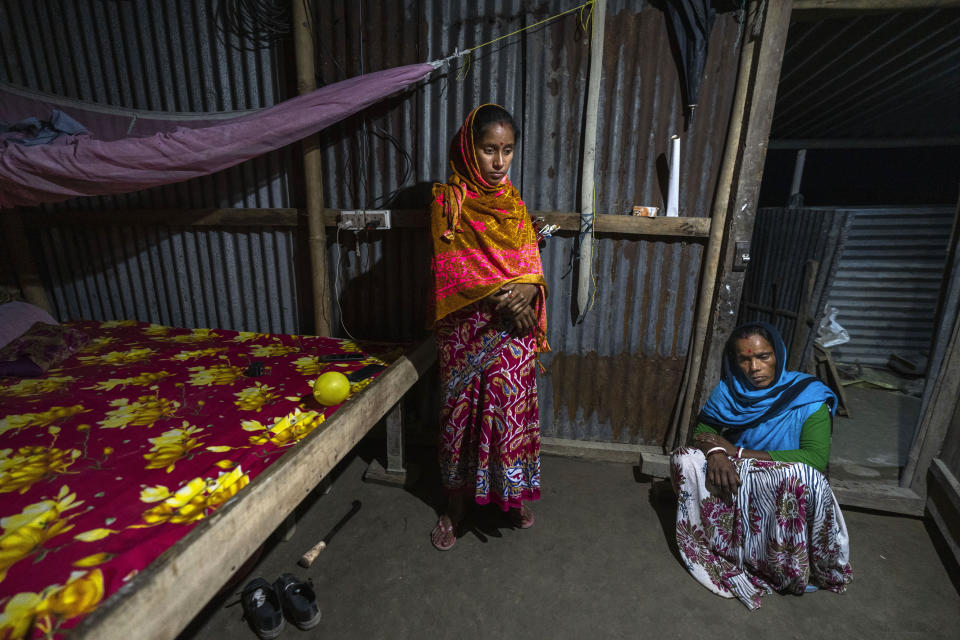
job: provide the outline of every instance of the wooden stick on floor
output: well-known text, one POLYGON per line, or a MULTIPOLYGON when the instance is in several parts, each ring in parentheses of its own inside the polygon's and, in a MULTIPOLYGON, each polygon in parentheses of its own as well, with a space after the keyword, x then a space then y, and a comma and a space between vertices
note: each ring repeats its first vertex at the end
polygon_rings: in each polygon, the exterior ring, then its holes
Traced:
POLYGON ((297 563, 302 567, 309 568, 320 554, 326 547, 332 538, 346 523, 351 518, 359 511, 362 503, 358 500, 354 500, 350 510, 330 531, 323 539, 318 542, 303 554, 297 563))

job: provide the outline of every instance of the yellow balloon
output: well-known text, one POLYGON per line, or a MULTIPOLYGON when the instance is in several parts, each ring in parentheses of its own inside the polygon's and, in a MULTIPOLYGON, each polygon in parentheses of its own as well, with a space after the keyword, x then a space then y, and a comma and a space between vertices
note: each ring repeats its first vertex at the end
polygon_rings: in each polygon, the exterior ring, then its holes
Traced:
POLYGON ((349 394, 350 390, 350 385, 349 381, 345 375, 339 372, 334 371, 330 371, 323 374, 317 378, 314 384, 314 396, 317 401, 326 406, 331 406, 339 404, 345 400, 349 394))

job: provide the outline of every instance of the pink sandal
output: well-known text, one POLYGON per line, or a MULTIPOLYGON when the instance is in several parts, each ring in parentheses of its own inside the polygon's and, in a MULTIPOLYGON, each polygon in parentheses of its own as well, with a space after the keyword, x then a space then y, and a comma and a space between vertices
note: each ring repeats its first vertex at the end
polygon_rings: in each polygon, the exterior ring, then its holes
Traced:
POLYGON ((431 541, 434 547, 441 551, 446 551, 452 548, 457 540, 456 531, 457 527, 452 523, 448 526, 445 525, 442 516, 431 533, 431 541))

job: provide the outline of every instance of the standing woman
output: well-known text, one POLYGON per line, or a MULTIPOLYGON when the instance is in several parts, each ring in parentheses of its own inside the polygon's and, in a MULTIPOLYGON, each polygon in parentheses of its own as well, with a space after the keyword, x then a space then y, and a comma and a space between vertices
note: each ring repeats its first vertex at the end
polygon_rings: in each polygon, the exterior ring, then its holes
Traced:
POLYGON ((739 598, 750 610, 759 607, 762 594, 773 592, 800 594, 820 588, 842 593, 851 579, 848 535, 842 513, 825 476, 830 450, 831 414, 837 405, 836 395, 814 376, 786 370, 786 347, 777 330, 764 322, 735 328, 725 348, 721 378, 701 412, 692 447, 679 448, 673 455, 671 470, 674 487, 679 498, 675 535, 683 562, 696 579, 719 596, 739 598))
POLYGON ((495 504, 509 514, 515 527, 528 528, 535 520, 527 502, 540 498, 540 437, 535 366, 538 352, 547 350, 545 305, 546 287, 539 255, 537 233, 519 193, 506 176, 514 157, 518 132, 512 116, 499 105, 486 104, 472 111, 450 145, 451 175, 447 183, 434 185, 431 212, 434 288, 431 315, 436 336, 441 378, 441 398, 439 457, 442 483, 447 495, 447 506, 430 536, 435 548, 446 551, 453 546, 468 503, 495 504))

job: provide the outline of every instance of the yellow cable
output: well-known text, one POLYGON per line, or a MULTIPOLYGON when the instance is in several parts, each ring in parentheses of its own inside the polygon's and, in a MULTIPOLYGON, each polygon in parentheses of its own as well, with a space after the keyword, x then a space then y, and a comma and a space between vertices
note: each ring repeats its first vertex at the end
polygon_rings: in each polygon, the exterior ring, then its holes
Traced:
MULTIPOLYGON (((582 17, 582 10, 589 5, 593 5, 595 0, 590 0, 578 6, 550 17, 528 26, 504 35, 492 40, 473 47, 467 50, 468 53, 496 42, 500 40, 517 34, 558 18, 574 11, 581 10, 581 24, 583 24, 582 17)), ((591 14, 592 16, 592 7, 591 14)))
POLYGON ((472 57, 469 51, 468 51, 465 56, 466 59, 464 64, 458 69, 457 80, 465 79, 470 69, 472 57))
POLYGON ((592 197, 593 199, 593 212, 591 218, 591 232, 593 248, 591 255, 591 259, 590 270, 593 287, 590 304, 587 310, 591 310, 596 301, 597 293, 597 276, 594 266, 597 259, 597 252, 595 231, 596 207, 596 187, 594 180, 592 197))
POLYGON ((581 8, 580 17, 581 27, 585 33, 588 32, 588 28, 590 23, 592 19, 593 9, 594 0, 589 1, 591 2, 586 3, 579 8, 581 8), (585 21, 583 14, 584 10, 589 3, 590 9, 585 21))

